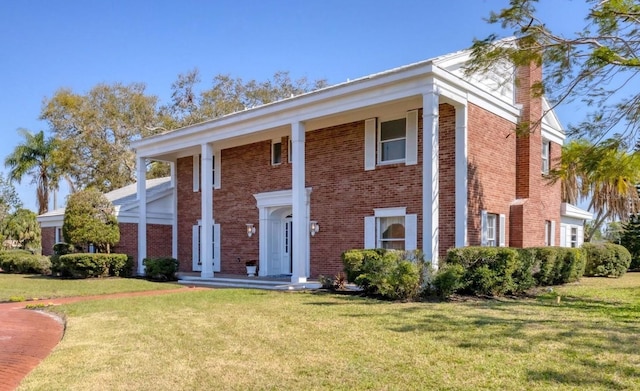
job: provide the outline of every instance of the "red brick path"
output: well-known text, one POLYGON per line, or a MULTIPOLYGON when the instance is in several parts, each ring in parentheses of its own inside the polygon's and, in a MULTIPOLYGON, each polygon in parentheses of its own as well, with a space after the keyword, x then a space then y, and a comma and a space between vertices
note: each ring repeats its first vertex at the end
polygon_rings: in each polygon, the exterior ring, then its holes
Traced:
POLYGON ((0 391, 7 391, 14 390, 25 376, 41 362, 53 349, 62 338, 64 333, 64 321, 58 317, 44 312, 25 309, 26 305, 39 303, 56 305, 89 300, 146 296, 205 289, 207 288, 179 288, 168 290, 135 292, 93 296, 63 298, 14 303, 0 303, 0 391))

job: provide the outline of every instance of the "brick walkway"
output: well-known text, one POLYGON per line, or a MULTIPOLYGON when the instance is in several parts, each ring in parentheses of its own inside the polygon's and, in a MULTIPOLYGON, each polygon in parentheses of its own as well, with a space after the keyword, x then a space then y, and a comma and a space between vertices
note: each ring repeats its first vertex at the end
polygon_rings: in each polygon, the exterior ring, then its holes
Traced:
POLYGON ((8 391, 16 389, 22 379, 46 357, 63 337, 65 328, 63 320, 56 316, 44 312, 24 309, 29 304, 52 304, 56 305, 89 300, 146 296, 205 289, 207 288, 179 288, 168 290, 122 293, 106 295, 49 299, 34 301, 14 303, 0 303, 0 391, 8 391))

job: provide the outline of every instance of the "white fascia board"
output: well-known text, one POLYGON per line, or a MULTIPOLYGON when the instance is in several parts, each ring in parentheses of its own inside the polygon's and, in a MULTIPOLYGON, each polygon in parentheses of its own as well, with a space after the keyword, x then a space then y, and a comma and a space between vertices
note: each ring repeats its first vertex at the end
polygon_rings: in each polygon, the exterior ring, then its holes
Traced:
POLYGON ((560 145, 563 145, 564 141, 566 137, 564 132, 558 130, 550 127, 543 123, 542 126, 542 137, 545 139, 560 145))
POLYGON ((469 102, 516 124, 520 116, 520 110, 516 105, 510 104, 499 98, 477 87, 465 80, 439 67, 433 67, 433 72, 436 78, 440 81, 439 86, 444 89, 444 82, 451 87, 448 88, 455 88, 459 91, 465 91, 469 102))
MULTIPOLYGON (((173 224, 173 213, 147 213, 147 224, 169 225, 173 224)), ((126 212, 118 216, 118 223, 129 223, 138 224, 140 220, 137 212, 126 212)))
POLYGON ((589 211, 580 208, 574 205, 565 202, 561 204, 561 216, 571 217, 583 220, 593 220, 593 214, 589 211))
POLYGON ((64 218, 64 214, 60 215, 39 216, 37 217, 37 221, 40 225, 42 228, 49 227, 61 227, 63 224, 64 218))
POLYGON ((150 157, 184 149, 207 142, 214 142, 288 125, 296 121, 304 121, 372 105, 407 97, 411 94, 417 95, 422 93, 424 86, 420 81, 431 73, 432 65, 428 62, 373 76, 282 101, 229 115, 200 124, 159 135, 153 136, 132 142, 132 146, 137 152, 138 156, 150 157))

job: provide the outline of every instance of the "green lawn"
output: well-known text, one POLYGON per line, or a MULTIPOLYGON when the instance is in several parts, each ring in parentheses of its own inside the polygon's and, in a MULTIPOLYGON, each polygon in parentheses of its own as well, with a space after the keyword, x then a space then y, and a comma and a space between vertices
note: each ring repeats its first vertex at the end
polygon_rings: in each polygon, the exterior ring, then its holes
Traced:
POLYGON ((0 273, 0 303, 19 298, 24 300, 39 299, 47 299, 61 297, 96 295, 125 292, 142 291, 177 288, 175 284, 156 283, 140 279, 108 278, 100 279, 61 279, 38 275, 25 275, 0 273))
POLYGON ((225 289, 194 291, 151 297, 83 302, 53 308, 65 315, 68 322, 65 337, 55 350, 23 381, 20 390, 226 390, 277 390, 281 389, 322 390, 640 390, 640 272, 618 279, 584 279, 581 283, 558 288, 531 299, 465 300, 437 303, 392 303, 341 295, 225 289))

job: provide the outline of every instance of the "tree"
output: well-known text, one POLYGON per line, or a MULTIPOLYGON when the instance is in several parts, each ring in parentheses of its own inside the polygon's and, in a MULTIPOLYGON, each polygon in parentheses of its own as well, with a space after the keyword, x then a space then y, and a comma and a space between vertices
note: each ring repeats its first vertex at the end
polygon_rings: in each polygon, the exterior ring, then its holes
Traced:
POLYGON ((94 188, 89 188, 70 195, 67 201, 63 224, 63 233, 65 242, 86 249, 90 244, 94 245, 98 252, 104 252, 109 253, 111 247, 119 242, 120 238, 119 227, 114 213, 115 209, 109 200, 98 190, 94 188))
POLYGON ((11 181, 5 179, 1 172, 0 174, 0 221, 4 220, 8 215, 18 208, 22 207, 22 203, 11 181))
POLYGON ((555 105, 578 98, 592 110, 584 121, 570 128, 569 134, 599 140, 612 129, 621 129, 618 136, 628 136, 635 140, 639 129, 640 109, 640 89, 628 88, 640 70, 640 4, 638 0, 586 0, 589 5, 589 11, 585 18, 585 27, 573 36, 567 36, 555 33, 538 17, 536 7, 538 0, 510 0, 509 6, 489 16, 488 22, 500 25, 515 35, 515 40, 500 41, 495 33, 482 40, 474 40, 472 47, 472 59, 467 69, 467 73, 484 72, 505 60, 517 65, 527 66, 532 63, 544 66, 544 79, 535 85, 534 92, 539 95, 544 93, 555 105))
POLYGON ((636 186, 640 181, 640 153, 635 152, 629 153, 619 140, 609 139, 597 145, 584 140, 571 141, 563 147, 561 158, 557 165, 550 173, 551 182, 561 181, 561 195, 563 202, 574 204, 581 200, 590 199, 589 209, 596 213, 593 222, 585 232, 585 241, 590 241, 595 232, 600 229, 604 222, 611 219, 626 221, 630 215, 640 212, 640 200, 636 186))
POLYGON ((9 180, 20 182, 26 174, 32 177, 32 183, 36 185, 36 200, 38 207, 38 214, 42 214, 48 212, 49 191, 57 189, 60 176, 60 172, 55 162, 56 156, 55 152, 59 142, 54 138, 46 138, 43 131, 34 134, 24 128, 17 131, 24 137, 24 141, 16 146, 12 153, 5 158, 5 166, 10 169, 9 176, 9 180))
POLYGON ((640 269, 640 215, 633 215, 627 223, 623 224, 623 231, 620 240, 620 244, 626 248, 631 253, 632 257, 630 269, 640 269))
POLYGON ((12 214, 3 219, 1 225, 3 238, 6 240, 14 240, 18 242, 20 248, 40 253, 41 249, 41 230, 36 218, 37 215, 32 210, 21 208, 18 209, 12 214))
POLYGON ((219 74, 214 77, 212 85, 209 89, 201 90, 198 87, 201 80, 198 69, 194 69, 184 74, 180 74, 177 79, 172 85, 171 103, 160 108, 160 115, 162 126, 169 129, 186 126, 212 119, 236 112, 288 98, 327 86, 326 80, 321 79, 310 82, 306 77, 292 80, 288 72, 282 71, 276 72, 271 79, 260 82, 253 80, 245 82, 240 78, 233 78, 227 74, 219 74))
POLYGON ((135 84, 125 85, 117 83, 112 85, 100 84, 94 87, 85 95, 75 93, 68 89, 59 89, 52 98, 45 100, 40 118, 47 121, 56 137, 60 140, 59 148, 65 159, 60 162, 61 168, 70 176, 77 187, 81 189, 92 186, 105 192, 125 186, 135 181, 136 167, 135 154, 130 147, 130 142, 137 138, 156 133, 150 126, 157 122, 157 97, 145 95, 145 84, 135 84))

